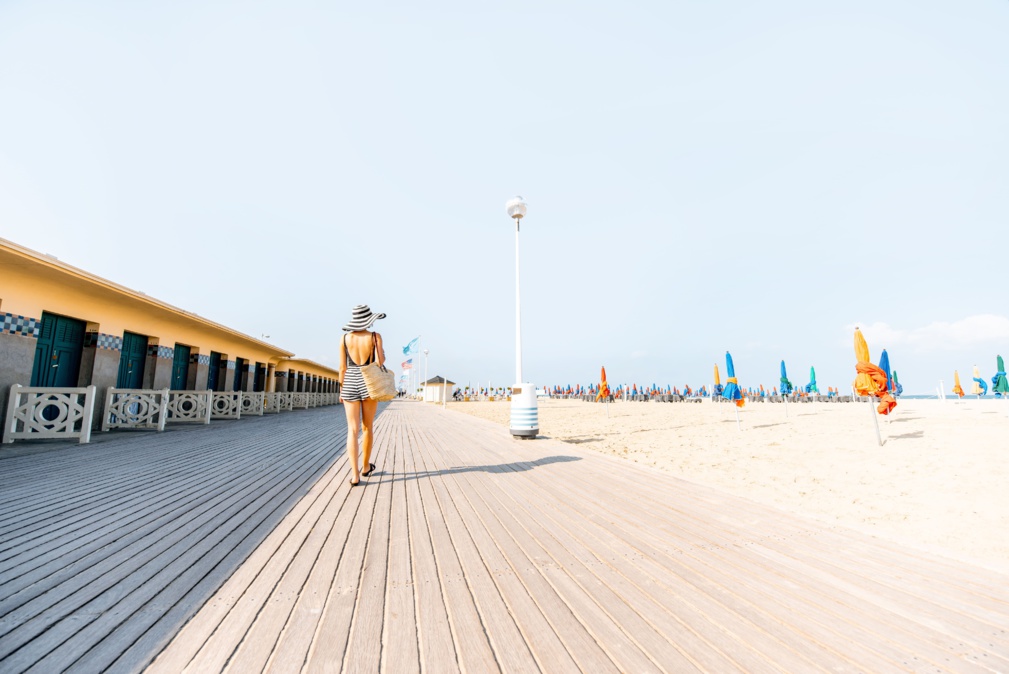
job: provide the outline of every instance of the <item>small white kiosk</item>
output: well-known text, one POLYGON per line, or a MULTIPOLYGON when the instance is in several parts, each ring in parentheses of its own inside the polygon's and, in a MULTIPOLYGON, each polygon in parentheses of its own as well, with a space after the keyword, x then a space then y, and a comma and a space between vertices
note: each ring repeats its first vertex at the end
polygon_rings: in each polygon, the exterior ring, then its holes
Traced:
POLYGON ((436 376, 424 382, 423 401, 428 402, 443 403, 451 396, 454 383, 441 376, 436 376))

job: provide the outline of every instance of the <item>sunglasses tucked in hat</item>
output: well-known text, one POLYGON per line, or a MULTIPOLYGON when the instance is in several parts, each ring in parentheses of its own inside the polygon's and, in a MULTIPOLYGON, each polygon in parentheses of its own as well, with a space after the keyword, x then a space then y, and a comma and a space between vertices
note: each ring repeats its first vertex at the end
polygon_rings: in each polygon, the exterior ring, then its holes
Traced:
POLYGON ((354 307, 352 311, 352 320, 346 325, 342 329, 349 332, 366 330, 371 327, 375 320, 384 319, 387 315, 383 313, 373 313, 369 306, 361 304, 354 307))

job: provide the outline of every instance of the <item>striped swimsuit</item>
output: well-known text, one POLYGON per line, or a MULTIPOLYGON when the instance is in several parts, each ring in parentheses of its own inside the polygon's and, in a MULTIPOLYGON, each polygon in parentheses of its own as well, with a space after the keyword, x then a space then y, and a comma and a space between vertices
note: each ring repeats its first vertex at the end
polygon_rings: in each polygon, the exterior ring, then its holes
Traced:
MULTIPOLYGON (((340 399, 346 401, 361 401, 369 399, 368 392, 361 371, 360 366, 355 363, 349 353, 346 343, 346 339, 347 335, 344 335, 343 347, 346 353, 347 367, 344 377, 343 383, 340 390, 340 399)), ((362 365, 370 364, 374 359, 374 350, 367 362, 362 365)))

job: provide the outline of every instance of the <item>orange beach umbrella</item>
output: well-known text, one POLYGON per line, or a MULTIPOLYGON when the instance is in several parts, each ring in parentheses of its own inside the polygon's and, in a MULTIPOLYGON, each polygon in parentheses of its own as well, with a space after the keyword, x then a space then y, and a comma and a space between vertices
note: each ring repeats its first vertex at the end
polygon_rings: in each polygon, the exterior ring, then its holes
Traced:
POLYGON ((854 337, 854 344, 857 376, 854 382, 854 389, 859 396, 873 396, 880 399, 880 403, 876 409, 879 414, 888 415, 898 403, 888 391, 888 378, 885 372, 879 367, 871 363, 868 346, 860 330, 856 327, 854 337))
POLYGON ((964 397, 964 392, 961 386, 960 380, 959 376, 958 371, 954 370, 954 382, 953 393, 957 394, 960 398, 964 397))
POLYGON ((605 368, 604 365, 601 369, 601 383, 596 398, 597 401, 604 397, 608 397, 610 394, 607 381, 605 368))

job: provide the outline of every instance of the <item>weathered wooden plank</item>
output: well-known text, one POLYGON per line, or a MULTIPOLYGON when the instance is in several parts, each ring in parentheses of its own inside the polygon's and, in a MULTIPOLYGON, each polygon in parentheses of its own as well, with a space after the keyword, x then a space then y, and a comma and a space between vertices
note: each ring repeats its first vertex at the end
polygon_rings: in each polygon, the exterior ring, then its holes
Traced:
POLYGON ((330 575, 332 582, 325 599, 325 605, 308 654, 306 672, 332 672, 341 671, 345 656, 361 582, 366 549, 373 522, 379 489, 368 489, 367 485, 351 488, 348 484, 347 488, 355 495, 350 498, 359 498, 361 504, 351 523, 335 573, 330 575))
MULTIPOLYGON (((271 587, 275 585, 287 561, 302 548, 303 542, 315 529, 329 530, 335 515, 333 510, 345 503, 345 498, 337 499, 342 490, 348 468, 337 461, 329 471, 295 507, 282 524, 278 525, 242 566, 221 587, 214 601, 205 606, 181 631, 170 647, 165 649, 147 670, 151 674, 179 672, 189 665, 213 635, 219 632, 221 624, 229 617, 244 618, 251 622, 259 606, 254 599, 264 593, 262 589, 252 587, 255 583, 271 587), (242 601, 249 593, 248 601, 242 601)), ((232 644, 232 649, 237 646, 237 641, 232 644)))
POLYGON ((392 674, 420 672, 421 667, 417 633, 417 621, 414 602, 414 589, 410 543, 410 524, 408 517, 407 495, 404 475, 406 471, 406 454, 413 449, 407 445, 402 415, 394 413, 388 426, 381 430, 389 435, 394 454, 394 462, 388 475, 383 471, 382 480, 388 480, 391 492, 391 506, 388 560, 386 584, 386 607, 381 631, 382 653, 380 671, 392 674))
POLYGON ((432 451, 432 439, 429 434, 420 433, 417 438, 423 465, 427 471, 436 475, 429 481, 443 517, 452 547, 456 554, 463 579, 466 583, 497 662, 503 671, 538 671, 538 665, 499 592, 490 573, 472 540, 472 534, 463 523, 455 504, 441 476, 442 468, 432 451))
MULTIPOLYGON (((212 510, 234 494, 256 488, 257 484, 290 467, 273 461, 273 472, 264 473, 253 468, 261 460, 269 456, 252 455, 247 459, 249 468, 242 475, 229 466, 224 470, 229 476, 229 481, 221 481, 220 474, 210 470, 201 471, 207 478, 196 485, 178 490, 179 497, 158 503, 137 503, 110 516, 110 523, 81 530, 64 545, 47 551, 49 561, 33 568, 30 563, 9 559, 2 575, 5 589, 9 589, 12 595, 0 601, 0 613, 8 612, 69 578, 80 577, 81 571, 125 550, 116 565, 154 542, 161 543, 175 531, 190 525, 191 521, 204 512, 212 510)), ((297 456, 302 461, 308 460, 313 454, 302 453, 297 456)))
POLYGON ((395 441, 396 426, 390 426, 386 432, 377 436, 372 458, 378 472, 370 477, 362 479, 366 489, 378 491, 372 526, 368 541, 360 585, 342 670, 354 672, 375 672, 381 669, 384 618, 388 589, 388 560, 390 540, 392 501, 391 496, 393 475, 384 468, 394 465, 398 442, 395 441))
POLYGON ((419 479, 409 479, 417 470, 413 417, 407 415, 408 407, 399 411, 409 420, 403 427, 401 442, 406 444, 404 481, 406 488, 410 542, 417 623, 417 634, 422 672, 461 672, 442 590, 443 579, 436 563, 433 549, 434 545, 427 524, 427 515, 421 497, 419 479))
MULTIPOLYGON (((96 502, 92 507, 71 507, 65 512, 48 512, 45 517, 46 525, 32 529, 25 536, 10 540, 10 546, 22 542, 27 552, 37 555, 67 552, 57 548, 64 540, 71 544, 90 539, 95 532, 122 522, 127 527, 131 519, 142 516, 144 511, 136 506, 145 508, 158 503, 157 495, 177 496, 182 484, 195 483, 198 489, 206 489, 205 484, 224 472, 241 471, 241 466, 253 466, 255 462, 272 456, 270 448, 253 444, 249 449, 249 441, 246 437, 232 446, 212 444, 206 448, 205 460, 188 463, 183 470, 161 462, 155 462, 152 475, 158 481, 152 485, 129 476, 103 493, 95 488, 92 480, 87 480, 88 489, 81 490, 81 481, 71 490, 47 483, 48 488, 71 499, 73 494, 83 492, 96 502)), ((4 556, 4 565, 13 564, 10 550, 4 556)), ((299 442, 312 436, 302 431, 302 438, 292 441, 299 442)))
MULTIPOLYGON (((72 664, 98 642, 106 639, 122 626, 128 632, 145 631, 154 615, 141 610, 163 592, 189 587, 213 569, 221 552, 230 552, 249 535, 255 535, 257 544, 272 528, 274 522, 267 520, 268 516, 278 509, 288 510, 290 493, 285 491, 293 479, 306 476, 298 474, 264 490, 255 498, 239 502, 178 541, 182 551, 176 546, 156 557, 76 609, 75 615, 85 612, 95 617, 84 627, 75 620, 60 618, 53 622, 47 612, 25 624, 35 625, 44 621, 46 629, 32 640, 40 648, 54 648, 53 652, 38 660, 35 666, 47 671, 58 671, 72 664)), ((15 654, 10 659, 16 666, 23 661, 34 648, 23 654, 15 654)), ((108 642, 115 650, 117 638, 108 642)), ((63 612, 61 605, 56 611, 63 612)))

